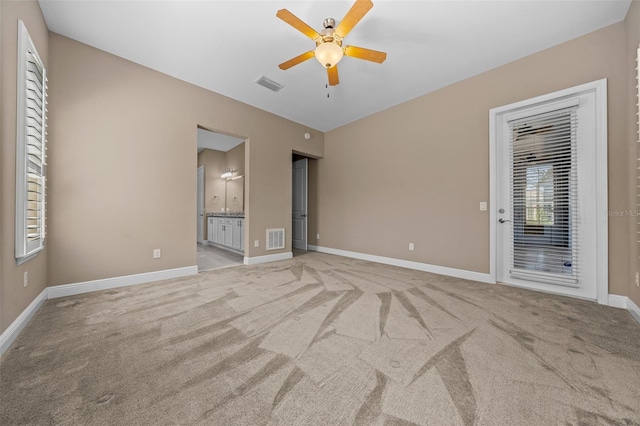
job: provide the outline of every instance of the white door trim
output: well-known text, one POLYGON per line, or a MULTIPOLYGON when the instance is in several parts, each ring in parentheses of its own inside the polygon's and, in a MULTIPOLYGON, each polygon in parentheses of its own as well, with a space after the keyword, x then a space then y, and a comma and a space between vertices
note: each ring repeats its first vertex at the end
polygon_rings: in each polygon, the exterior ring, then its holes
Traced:
POLYGON ((595 119, 596 133, 595 177, 596 181, 596 257, 597 261, 596 270, 596 301, 601 304, 608 304, 608 223, 607 134, 607 78, 503 106, 491 109, 489 115, 490 196, 490 275, 491 282, 496 283, 497 279, 498 246, 497 241, 497 218, 496 209, 498 180, 497 182, 498 151, 497 146, 500 129, 499 118, 505 114, 519 109, 532 107, 538 104, 545 103, 591 91, 595 91, 596 115, 595 119))
MULTIPOLYGON (((292 163, 292 171, 296 169, 296 164, 301 164, 303 172, 302 183, 303 193, 302 197, 303 211, 302 215, 303 229, 302 233, 303 239, 301 243, 299 241, 296 245, 296 240, 294 240, 294 234, 293 223, 292 226, 292 230, 291 234, 292 242, 292 248, 296 248, 304 250, 308 250, 308 158, 302 158, 304 159, 297 160, 292 163)), ((292 173, 292 188, 295 188, 295 173, 292 173)), ((292 206, 294 206, 296 198, 293 190, 292 193, 292 206)), ((292 208, 292 223, 294 214, 294 208, 292 208)))
POLYGON ((199 166, 197 169, 197 198, 196 202, 197 212, 197 225, 196 229, 197 235, 197 243, 203 244, 205 240, 204 223, 206 219, 205 214, 205 168, 204 166, 199 166))

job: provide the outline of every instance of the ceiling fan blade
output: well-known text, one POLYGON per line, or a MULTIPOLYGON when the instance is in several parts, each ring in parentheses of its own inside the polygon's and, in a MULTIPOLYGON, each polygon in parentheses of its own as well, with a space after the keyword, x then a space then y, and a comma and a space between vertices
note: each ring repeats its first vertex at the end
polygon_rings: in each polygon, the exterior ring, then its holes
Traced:
POLYGON ((283 70, 286 70, 307 60, 314 57, 314 52, 313 50, 304 53, 293 58, 287 61, 280 64, 279 68, 283 70))
POLYGON ((385 61, 387 54, 384 52, 353 46, 346 46, 344 49, 344 54, 348 56, 378 63, 381 63, 385 61))
POLYGON ((344 38, 353 28, 364 16, 373 6, 372 0, 357 0, 351 8, 347 13, 338 26, 335 31, 340 37, 344 38))
POLYGON ((277 17, 289 24, 313 40, 315 40, 320 37, 320 34, 296 16, 286 9, 280 9, 276 14, 277 17))
POLYGON ((329 85, 332 86, 338 85, 339 83, 338 68, 336 64, 332 67, 327 69, 329 85))

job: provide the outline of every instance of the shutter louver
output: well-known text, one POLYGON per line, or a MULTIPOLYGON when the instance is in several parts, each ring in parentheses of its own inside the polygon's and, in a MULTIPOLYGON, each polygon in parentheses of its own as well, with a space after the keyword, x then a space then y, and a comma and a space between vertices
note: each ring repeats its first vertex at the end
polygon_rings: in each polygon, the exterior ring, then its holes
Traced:
POLYGON ((579 222, 577 191, 577 121, 576 106, 509 122, 510 130, 510 155, 511 161, 510 176, 512 223, 512 263, 510 273, 512 277, 547 283, 578 287, 580 267, 577 261, 579 246, 577 226, 579 222))
POLYGON ((19 47, 20 51, 18 79, 18 133, 16 163, 16 256, 19 264, 44 247, 45 231, 46 145, 47 87, 46 71, 21 20, 19 26, 19 47))

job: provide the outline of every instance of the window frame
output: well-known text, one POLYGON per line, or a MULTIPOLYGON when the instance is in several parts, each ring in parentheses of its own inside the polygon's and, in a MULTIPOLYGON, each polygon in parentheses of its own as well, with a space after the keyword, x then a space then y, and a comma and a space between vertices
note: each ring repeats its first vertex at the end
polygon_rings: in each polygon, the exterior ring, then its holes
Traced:
POLYGON ((47 77, 46 68, 35 46, 23 21, 18 19, 17 86, 17 107, 16 114, 17 118, 16 137, 16 204, 15 227, 15 262, 19 265, 35 257, 45 247, 46 177, 47 77), (40 99, 41 106, 34 101, 29 103, 29 84, 29 60, 34 61, 41 74, 38 79, 30 81, 40 83, 40 87, 34 86, 40 91, 36 94, 40 99), (40 204, 36 204, 36 216, 29 216, 29 204, 35 202, 40 204), (29 113, 33 108, 34 103, 41 109, 38 117, 29 113), (32 128, 30 133, 29 126, 32 120, 37 120, 40 130, 32 128), (29 161, 35 158, 40 161, 31 163, 39 167, 39 174, 33 167, 29 169, 29 161), (32 230, 30 237, 30 221, 37 223, 35 237, 32 230), (29 138, 39 138, 40 147, 29 141, 29 138), (39 157, 30 152, 29 147, 40 151, 39 157), (36 194, 36 200, 30 200, 30 194, 36 194), (39 190, 33 190, 34 184, 39 190))

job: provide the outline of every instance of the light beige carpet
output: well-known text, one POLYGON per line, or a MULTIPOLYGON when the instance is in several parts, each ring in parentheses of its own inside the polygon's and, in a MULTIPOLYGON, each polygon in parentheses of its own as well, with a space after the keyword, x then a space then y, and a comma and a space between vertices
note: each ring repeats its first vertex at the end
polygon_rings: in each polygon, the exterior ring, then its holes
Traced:
POLYGON ((273 425, 640 425, 640 328, 626 311, 581 301, 496 285, 489 285, 311 252, 286 262, 206 272, 194 277, 49 300, 2 358, 0 369, 0 424, 157 425, 168 424, 273 425))

